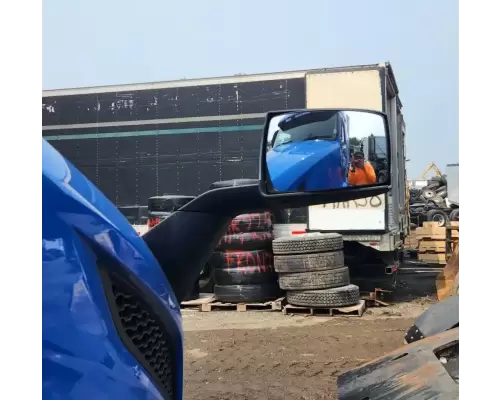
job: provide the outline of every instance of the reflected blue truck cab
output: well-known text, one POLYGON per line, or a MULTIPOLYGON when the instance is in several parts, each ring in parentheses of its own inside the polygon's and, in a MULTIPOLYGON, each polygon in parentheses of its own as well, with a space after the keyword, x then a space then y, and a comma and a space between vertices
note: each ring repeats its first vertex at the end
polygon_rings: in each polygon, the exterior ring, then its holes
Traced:
POLYGON ((316 113, 312 111, 298 113, 289 113, 278 116, 279 120, 274 126, 269 126, 269 131, 272 136, 266 157, 267 167, 274 189, 279 192, 310 191, 347 187, 347 183, 349 163, 349 116, 343 111, 333 111, 327 115, 316 113))
POLYGON ((43 399, 181 399, 183 379, 181 317, 178 303, 159 264, 145 243, 115 206, 91 183, 90 181, 43 139, 42 162, 43 226, 42 230, 43 332, 43 399))

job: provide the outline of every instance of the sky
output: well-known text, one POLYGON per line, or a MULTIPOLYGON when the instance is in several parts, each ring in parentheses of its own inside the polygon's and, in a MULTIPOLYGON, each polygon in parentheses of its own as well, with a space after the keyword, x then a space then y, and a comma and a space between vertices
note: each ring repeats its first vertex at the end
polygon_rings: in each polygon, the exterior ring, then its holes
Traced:
POLYGON ((458 1, 448 0, 342 0, 209 0, 141 0, 43 0, 43 89, 106 85, 207 77, 369 64, 389 61, 393 66, 403 105, 407 136, 408 179, 417 179, 429 164, 434 161, 444 173, 447 163, 458 163, 458 1))

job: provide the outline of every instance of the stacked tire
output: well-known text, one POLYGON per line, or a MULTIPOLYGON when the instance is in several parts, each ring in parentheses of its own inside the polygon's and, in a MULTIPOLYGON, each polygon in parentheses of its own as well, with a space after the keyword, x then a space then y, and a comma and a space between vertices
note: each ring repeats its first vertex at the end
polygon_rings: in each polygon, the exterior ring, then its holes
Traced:
POLYGON ((336 233, 326 234, 313 234, 279 237, 273 241, 274 265, 279 277, 279 285, 281 289, 286 291, 287 302, 291 305, 314 308, 331 308, 349 306, 358 304, 360 300, 359 286, 350 284, 348 267, 344 265, 343 242, 342 236, 336 233))
MULTIPOLYGON (((274 269, 272 248, 273 232, 273 214, 270 212, 242 214, 234 218, 218 245, 209 263, 213 269, 214 283, 215 281, 214 292, 216 300, 229 303, 254 302, 262 302, 276 299, 281 293, 277 281, 277 275, 274 269)), ((236 179, 228 181, 214 182, 209 189, 255 184, 259 181, 255 179, 236 179)))
POLYGON ((271 212, 240 215, 234 218, 226 233, 221 239, 216 251, 212 257, 211 264, 214 268, 214 293, 217 300, 230 303, 251 302, 262 302, 276 299, 280 294, 276 273, 274 267, 272 248, 272 221, 271 212))

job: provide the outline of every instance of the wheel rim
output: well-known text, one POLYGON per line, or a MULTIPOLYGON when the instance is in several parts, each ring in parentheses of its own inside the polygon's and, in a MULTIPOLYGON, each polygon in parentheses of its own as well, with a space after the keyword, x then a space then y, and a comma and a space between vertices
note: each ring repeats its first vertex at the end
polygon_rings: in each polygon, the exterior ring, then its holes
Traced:
POLYGON ((433 216, 432 219, 433 222, 438 222, 439 226, 443 226, 445 224, 445 220, 444 216, 438 214, 433 216))

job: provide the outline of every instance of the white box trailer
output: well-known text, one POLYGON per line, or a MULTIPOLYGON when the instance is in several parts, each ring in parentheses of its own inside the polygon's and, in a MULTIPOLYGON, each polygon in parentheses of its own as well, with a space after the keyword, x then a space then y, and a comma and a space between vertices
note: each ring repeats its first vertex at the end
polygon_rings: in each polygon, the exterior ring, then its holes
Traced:
POLYGON ((322 72, 311 72, 306 74, 306 107, 311 108, 359 108, 384 112, 388 115, 391 141, 391 165, 392 187, 389 194, 347 202, 326 204, 308 207, 307 230, 312 231, 341 233, 346 241, 361 245, 352 247, 357 255, 368 254, 363 250, 374 249, 388 267, 387 272, 394 271, 401 256, 405 236, 409 234, 409 216, 407 206, 405 152, 405 122, 401 111, 402 105, 398 95, 398 90, 393 72, 389 63, 384 63, 354 70, 334 70, 322 72))
POLYGON ((406 172, 404 166, 404 125, 396 82, 389 63, 332 68, 161 82, 43 91, 42 96, 42 136, 49 141, 93 182, 119 207, 145 205, 150 197, 164 194, 197 195, 204 192, 214 181, 243 178, 257 178, 260 143, 265 115, 267 111, 313 107, 365 108, 386 112, 391 120, 393 188, 389 195, 346 203, 332 204, 306 209, 289 210, 288 217, 274 227, 277 236, 305 229, 320 231, 336 231, 342 233, 346 241, 386 253, 400 249, 408 224, 408 218, 404 208, 406 172))

